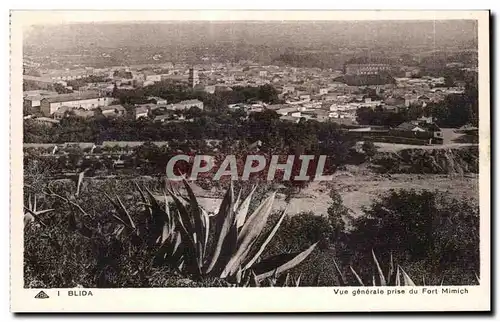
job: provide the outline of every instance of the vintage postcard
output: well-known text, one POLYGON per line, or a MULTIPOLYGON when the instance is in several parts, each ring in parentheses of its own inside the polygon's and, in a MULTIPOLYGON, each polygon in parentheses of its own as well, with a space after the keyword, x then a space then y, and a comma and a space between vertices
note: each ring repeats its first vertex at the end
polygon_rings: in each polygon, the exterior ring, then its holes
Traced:
POLYGON ((391 311, 491 311, 490 238, 490 154, 489 11, 13 11, 10 18, 11 30, 11 312, 348 312, 391 311))

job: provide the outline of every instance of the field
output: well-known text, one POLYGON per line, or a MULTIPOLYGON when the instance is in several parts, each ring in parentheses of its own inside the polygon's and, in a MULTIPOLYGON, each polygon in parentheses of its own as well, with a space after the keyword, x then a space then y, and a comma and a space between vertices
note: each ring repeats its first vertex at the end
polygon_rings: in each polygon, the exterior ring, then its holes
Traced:
MULTIPOLYGON (((288 207, 286 207, 285 195, 279 193, 273 206, 275 210, 286 208, 289 215, 310 211, 316 214, 326 214, 330 201, 329 193, 332 188, 339 192, 346 207, 350 209, 352 215, 356 217, 362 215, 362 207, 368 207, 379 194, 385 193, 392 189, 438 190, 459 199, 466 197, 478 200, 479 194, 478 177, 474 173, 463 176, 453 175, 429 175, 401 174, 381 175, 353 168, 352 171, 342 171, 335 174, 330 182, 313 182, 290 200, 288 207)), ((197 189, 201 205, 210 212, 216 212, 221 202, 220 192, 208 191, 198 187, 197 189)))
POLYGON ((470 136, 456 132, 456 129, 452 128, 442 128, 443 144, 439 145, 412 145, 404 144, 388 143, 378 142, 374 144, 378 147, 378 151, 383 152, 397 152, 406 149, 422 149, 426 150, 447 149, 451 149, 478 145, 470 136))

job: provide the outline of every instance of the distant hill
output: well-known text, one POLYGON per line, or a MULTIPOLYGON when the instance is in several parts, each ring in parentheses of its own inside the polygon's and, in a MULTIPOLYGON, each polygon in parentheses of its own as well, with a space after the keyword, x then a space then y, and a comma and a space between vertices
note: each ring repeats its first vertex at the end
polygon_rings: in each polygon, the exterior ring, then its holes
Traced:
POLYGON ((255 45, 270 45, 282 47, 291 46, 304 47, 327 46, 362 47, 385 46, 408 47, 421 46, 433 48, 435 44, 439 46, 456 46, 462 44, 473 47, 477 46, 477 22, 470 20, 452 21, 299 21, 215 22, 200 21, 186 22, 164 22, 102 23, 76 23, 61 25, 32 26, 23 36, 25 46, 62 49, 98 47, 108 48, 135 47, 199 46, 227 42, 255 45))

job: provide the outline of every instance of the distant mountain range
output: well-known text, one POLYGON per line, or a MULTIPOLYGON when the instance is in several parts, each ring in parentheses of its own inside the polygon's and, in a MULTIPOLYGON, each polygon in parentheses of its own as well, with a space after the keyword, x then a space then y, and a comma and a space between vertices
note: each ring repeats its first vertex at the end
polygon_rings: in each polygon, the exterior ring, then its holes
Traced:
POLYGON ((286 47, 319 48, 388 47, 429 48, 446 47, 473 48, 477 47, 477 22, 470 20, 441 21, 314 21, 210 22, 201 21, 185 22, 86 23, 58 25, 33 26, 24 34, 24 45, 30 48, 62 50, 73 50, 81 48, 168 47, 184 48, 193 46, 200 47, 228 43, 245 45, 286 47))

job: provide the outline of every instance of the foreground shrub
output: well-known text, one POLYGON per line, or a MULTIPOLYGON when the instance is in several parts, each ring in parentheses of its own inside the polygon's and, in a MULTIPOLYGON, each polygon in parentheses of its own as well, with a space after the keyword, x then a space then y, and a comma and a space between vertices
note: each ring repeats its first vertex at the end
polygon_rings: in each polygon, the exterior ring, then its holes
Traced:
MULTIPOLYGON (((223 277, 223 272, 242 244, 238 240, 244 225, 266 200, 267 188, 262 190, 242 189, 243 193, 236 195, 228 190, 218 213, 214 215, 199 212, 193 192, 186 197, 173 190, 168 208, 162 190, 164 186, 155 180, 144 180, 137 186, 132 180, 88 180, 77 196, 75 184, 67 180, 52 181, 49 190, 35 198, 36 190, 31 186, 26 188, 25 202, 29 219, 25 229, 24 272, 26 287, 165 287, 226 287, 231 285, 250 286, 319 286, 347 285, 351 286, 381 284, 380 269, 389 285, 395 285, 399 265, 416 285, 444 285, 477 284, 479 272, 479 208, 467 200, 457 201, 437 192, 393 191, 377 200, 365 212, 365 216, 355 219, 351 218, 338 193, 332 190, 330 206, 326 214, 305 213, 292 216, 266 213, 268 220, 254 220, 255 235, 248 255, 242 256, 243 264, 223 277), (213 269, 208 271, 214 252, 220 246, 220 252, 213 269), (208 226, 196 226, 195 218, 208 218, 208 226), (221 239, 221 232, 229 213, 229 218, 225 237, 221 239), (276 269, 291 261, 297 266, 289 265, 279 274, 276 269), (255 279, 264 269, 267 275, 259 279, 255 279), (237 218, 242 218, 245 212, 243 227, 237 218), (248 265, 259 251, 258 259, 248 265), (376 253, 378 265, 373 262, 376 253)), ((400 284, 405 280, 400 270, 400 284)))
MULTIPOLYGON (((399 263, 404 263, 409 274, 417 280, 425 279, 425 275, 437 276, 445 283, 466 284, 475 279, 475 275, 479 270, 479 206, 468 200, 459 200, 453 199, 442 193, 428 191, 400 190, 393 191, 382 197, 369 208, 365 210, 365 216, 360 217, 353 221, 353 228, 347 237, 349 252, 346 257, 350 258, 353 264, 358 267, 369 267, 368 263, 371 259, 372 248, 384 258, 389 258, 392 254, 399 263), (426 266, 427 275, 417 268, 424 262, 426 266), (453 279, 445 277, 452 273, 453 279)), ((373 274, 368 270, 363 270, 359 273, 364 279, 368 278, 373 274)))
POLYGON ((273 238, 286 214, 281 215, 270 231, 263 231, 272 208, 274 193, 258 205, 253 212, 248 212, 254 189, 244 198, 239 194, 235 196, 232 186, 228 189, 216 214, 210 215, 200 207, 197 199, 189 184, 184 180, 184 187, 188 196, 183 196, 177 191, 167 189, 174 205, 169 205, 166 195, 163 205, 148 187, 135 186, 142 201, 138 206, 127 207, 122 200, 131 199, 131 196, 112 197, 104 190, 100 191, 99 197, 106 197, 113 210, 102 208, 108 218, 97 218, 83 209, 76 201, 80 196, 76 193, 66 197, 48 188, 47 196, 58 200, 60 208, 70 210, 62 220, 56 216, 41 219, 37 211, 31 210, 32 205, 26 208, 33 218, 26 227, 28 232, 25 259, 26 275, 31 276, 40 271, 31 281, 43 280, 38 284, 66 286, 83 283, 103 287, 147 287, 152 271, 158 267, 168 267, 175 274, 207 285, 212 280, 244 286, 258 286, 300 264, 316 248, 316 242, 303 251, 282 253, 265 257, 261 256, 273 238), (42 236, 48 237, 42 257, 37 257, 36 246, 32 241, 42 236), (73 271, 66 268, 77 265, 82 248, 85 254, 80 266, 73 271), (73 252, 61 256, 58 252, 73 252), (76 271, 78 276, 71 276, 76 271))

